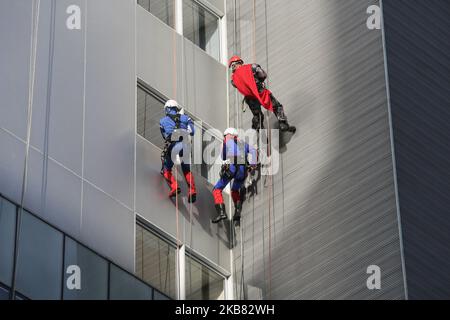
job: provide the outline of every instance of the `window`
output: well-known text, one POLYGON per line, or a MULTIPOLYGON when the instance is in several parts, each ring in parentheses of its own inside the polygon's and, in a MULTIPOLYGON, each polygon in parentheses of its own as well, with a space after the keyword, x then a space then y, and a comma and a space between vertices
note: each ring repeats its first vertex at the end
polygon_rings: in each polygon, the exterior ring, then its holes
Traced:
POLYGON ((186 300, 224 300, 224 278, 206 266, 202 264, 192 257, 186 255, 186 300))
MULTIPOLYGON (((173 298, 176 298, 176 278, 175 274, 176 266, 176 247, 171 245, 158 237, 140 225, 136 225, 136 275, 163 293, 173 298)), ((160 298, 158 299, 163 299, 163 296, 156 295, 160 298)))
POLYGON ((11 285, 13 266, 14 251, 15 233, 16 206, 13 204, 1 198, 0 199, 0 282, 5 284, 9 286, 11 285))
POLYGON ((174 0, 137 0, 138 4, 151 13, 170 27, 174 28, 174 0))
POLYGON ((161 293, 155 290, 154 291, 154 295, 153 300, 169 300, 171 299, 161 293))
MULTIPOLYGON (((79 267, 81 271, 81 290, 70 290, 64 285, 63 300, 106 300, 108 297, 108 262, 91 251, 68 237, 67 236, 65 242, 64 271, 70 266, 75 265, 79 267)), ((64 284, 70 275, 70 274, 65 275, 64 284)))
POLYGON ((204 128, 196 128, 197 132, 202 131, 203 138, 202 147, 203 156, 207 157, 202 160, 202 164, 196 165, 193 166, 193 172, 205 178, 211 184, 215 184, 219 178, 220 170, 215 163, 216 159, 221 156, 222 145, 223 141, 219 138, 211 134, 204 128), (207 148, 212 151, 211 154, 205 154, 205 149, 207 148))
POLYGON ((24 211, 22 217, 21 229, 19 243, 19 250, 17 272, 17 290, 32 299, 43 300, 56 300, 61 298, 62 263, 63 243, 63 235, 48 225, 24 211))
POLYGON ((140 85, 137 88, 137 127, 137 132, 146 139, 158 147, 162 149, 164 148, 164 142, 161 135, 159 121, 165 116, 164 107, 165 102, 161 99, 145 90, 140 85))
POLYGON ((220 60, 220 48, 219 25, 219 18, 196 2, 192 0, 183 0, 183 32, 184 36, 217 60, 220 60))
MULTIPOLYGON (((107 260, 26 211, 22 212, 20 235, 18 244, 19 248, 16 269, 17 273, 15 299, 20 300, 36 299, 41 300, 57 300, 62 298, 66 300, 104 300, 108 299, 108 286, 110 290, 110 299, 151 299, 166 300, 170 298, 159 292, 153 292, 153 288, 141 281, 131 274, 113 265, 107 260), (70 275, 63 272, 71 265, 75 265, 81 268, 81 290, 69 290, 65 284, 70 275), (108 271, 110 280, 108 285, 108 271)), ((15 234, 15 224, 17 205, 10 202, 0 196, 0 300, 9 298, 13 266, 13 258, 15 234)))
POLYGON ((152 300, 153 290, 144 283, 140 281, 136 278, 114 265, 110 265, 110 300, 152 300))
POLYGON ((9 296, 10 296, 9 290, 1 286, 0 287, 0 301, 3 300, 9 300, 9 296))

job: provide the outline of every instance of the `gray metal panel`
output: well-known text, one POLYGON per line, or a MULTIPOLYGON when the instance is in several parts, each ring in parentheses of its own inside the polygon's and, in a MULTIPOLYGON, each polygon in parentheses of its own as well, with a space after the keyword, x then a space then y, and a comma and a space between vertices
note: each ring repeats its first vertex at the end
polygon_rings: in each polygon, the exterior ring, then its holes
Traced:
POLYGON ((80 234, 81 196, 81 177, 75 175, 70 171, 49 158, 45 163, 43 154, 31 148, 28 169, 28 174, 27 189, 25 195, 25 207, 51 224, 56 226, 63 231, 77 239, 79 238, 80 234))
POLYGON ((188 105, 195 115, 212 126, 222 131, 226 130, 227 120, 227 93, 226 88, 227 74, 227 70, 225 66, 219 63, 190 41, 185 39, 184 53, 186 54, 185 59, 185 85, 188 87, 186 99, 188 105))
POLYGON ((212 5, 214 8, 220 10, 223 14, 225 10, 225 1, 223 0, 201 0, 201 2, 209 3, 210 7, 212 5))
POLYGON ((220 130, 224 130, 226 126, 227 103, 226 96, 226 67, 189 41, 183 38, 172 29, 141 7, 137 5, 137 69, 138 77, 150 86, 168 97, 177 99, 187 110, 199 118, 220 130), (177 90, 175 94, 173 77, 176 77, 176 85, 177 90), (175 57, 173 49, 175 41, 176 51, 175 57), (211 113, 213 107, 215 111, 211 113))
POLYGON ((450 3, 444 0, 432 1, 401 1, 383 0, 390 87, 398 182, 400 209, 403 229, 406 271, 409 299, 448 299, 450 295, 450 198, 448 192, 450 188, 450 148, 447 140, 450 135, 450 41, 450 3))
MULTIPOLYGON (((256 15, 256 54, 252 49, 252 2, 239 2, 237 39, 231 38, 238 48, 230 48, 230 56, 236 49, 247 62, 253 62, 253 56, 269 73, 269 85, 275 96, 284 104, 290 122, 298 127, 298 132, 283 149, 281 171, 273 179, 273 188, 260 186, 260 195, 246 203, 243 223, 244 277, 244 288, 247 293, 256 288, 261 289, 263 298, 287 299, 405 299, 397 219, 381 31, 368 31, 366 25, 367 7, 375 1, 350 0, 346 1, 314 0, 280 1, 257 2, 256 15), (367 267, 373 264, 382 267, 382 290, 372 292, 366 288, 367 267)), ((251 114, 243 115, 235 101, 239 102, 240 98, 232 101, 230 109, 238 111, 240 127, 250 128, 251 114)), ((237 269, 238 290, 240 283, 240 242, 235 250, 237 269)), ((233 26, 234 7, 228 6, 229 25, 233 26)), ((235 89, 230 87, 232 98, 235 89)))
POLYGON ((171 28, 137 4, 136 10, 137 26, 137 74, 140 79, 169 98, 176 99, 179 103, 184 104, 183 96, 182 67, 182 56, 181 51, 182 45, 182 38, 171 28), (174 56, 174 44, 176 48, 176 52, 174 56), (176 86, 177 92, 174 92, 174 85, 176 86), (176 81, 174 84, 174 77, 176 77, 176 81))
MULTIPOLYGON (((196 203, 192 205, 192 211, 186 197, 187 191, 185 180, 180 169, 178 179, 182 192, 178 200, 179 218, 179 239, 191 248, 226 270, 230 271, 229 238, 229 229, 211 224, 211 220, 215 213, 213 198, 211 192, 213 187, 199 176, 195 176, 198 195, 196 203), (192 212, 192 227, 190 223, 190 216, 192 212)), ((169 234, 176 239, 177 235, 176 214, 176 202, 168 198, 169 187, 160 174, 160 150, 138 135, 137 142, 137 175, 136 198, 136 212, 148 221, 169 234)))
POLYGON ((134 213, 126 208, 104 193, 84 181, 83 213, 82 216, 82 226, 80 241, 108 258, 121 266, 130 272, 134 272, 134 262, 135 222, 134 213))
POLYGON ((0 157, 0 193, 6 196, 17 203, 19 203, 21 198, 22 183, 25 157, 25 143, 19 140, 13 136, 0 129, 0 144, 1 148, 0 157))
POLYGON ((86 98, 85 136, 85 171, 84 178, 95 184, 131 208, 133 207, 134 169, 135 111, 136 80, 135 67, 135 30, 134 26, 135 8, 135 1, 111 0, 88 1, 88 20, 86 98))
POLYGON ((32 145, 44 152, 46 146, 51 157, 77 173, 81 175, 82 160, 83 114, 84 75, 84 48, 85 32, 84 23, 86 10, 84 0, 70 1, 71 0, 55 1, 55 30, 54 39, 51 39, 52 18, 51 11, 51 0, 41 1, 36 77, 36 85, 34 101, 32 133, 31 140, 32 145), (66 25, 67 16, 65 9, 71 5, 77 5, 81 8, 82 30, 67 30, 66 25), (53 52, 49 51, 53 44, 53 52))
MULTIPOLYGON (((168 199, 168 189, 167 184, 162 178, 160 174, 161 165, 160 156, 160 150, 139 136, 137 138, 136 181, 136 212, 152 223, 176 238, 176 225, 175 221, 176 217, 174 203, 168 199)), ((184 232, 181 228, 179 236, 183 238, 184 232)))
POLYGON ((0 2, 0 37, 2 50, 0 50, 0 89, 1 104, 0 102, 0 127, 7 129, 23 139, 26 137, 26 124, 28 100, 28 90, 31 38, 31 14, 32 2, 25 0, 8 0, 0 2))

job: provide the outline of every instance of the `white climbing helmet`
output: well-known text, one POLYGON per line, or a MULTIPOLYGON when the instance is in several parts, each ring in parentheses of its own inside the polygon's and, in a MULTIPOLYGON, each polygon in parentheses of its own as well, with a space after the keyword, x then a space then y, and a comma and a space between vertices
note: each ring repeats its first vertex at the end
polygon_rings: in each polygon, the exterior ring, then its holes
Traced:
POLYGON ((224 136, 231 135, 235 137, 238 137, 238 130, 234 128, 229 128, 225 130, 224 135, 224 136))
POLYGON ((165 112, 167 113, 169 109, 176 108, 179 113, 181 111, 179 105, 177 101, 173 100, 168 100, 165 105, 164 108, 165 112))

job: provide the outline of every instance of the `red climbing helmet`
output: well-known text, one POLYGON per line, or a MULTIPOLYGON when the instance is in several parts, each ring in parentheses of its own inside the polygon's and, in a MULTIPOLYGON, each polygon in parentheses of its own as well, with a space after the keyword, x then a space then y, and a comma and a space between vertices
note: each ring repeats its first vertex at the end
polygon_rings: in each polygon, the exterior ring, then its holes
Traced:
POLYGON ((231 57, 229 61, 229 69, 233 63, 238 62, 243 63, 244 61, 239 56, 235 55, 236 56, 231 57))

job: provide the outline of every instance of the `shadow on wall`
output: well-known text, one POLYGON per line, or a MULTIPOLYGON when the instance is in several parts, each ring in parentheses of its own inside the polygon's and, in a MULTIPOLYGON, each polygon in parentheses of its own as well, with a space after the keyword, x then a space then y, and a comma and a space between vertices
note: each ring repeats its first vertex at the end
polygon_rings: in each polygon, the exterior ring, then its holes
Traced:
MULTIPOLYGON (((280 86, 285 95, 273 92, 286 107, 286 112, 292 125, 297 125, 297 134, 282 143, 284 173, 281 185, 275 184, 275 218, 271 261, 269 261, 267 244, 258 243, 258 239, 244 238, 244 265, 245 299, 257 298, 248 288, 260 287, 264 298, 281 299, 312 299, 377 298, 403 298, 403 292, 395 204, 393 198, 392 162, 390 156, 389 133, 381 32, 368 30, 365 25, 366 9, 375 1, 313 1, 301 0, 285 9, 285 4, 275 1, 268 3, 269 21, 276 20, 277 24, 269 24, 269 56, 284 54, 282 60, 271 66, 272 87, 280 86), (384 262, 391 268, 390 276, 394 278, 385 291, 369 292, 365 286, 367 263, 384 262), (392 226, 389 241, 381 241, 387 223, 392 226), (300 15, 298 24, 292 25, 290 15, 300 15), (314 23, 306 17, 309 13, 317 15, 314 23), (276 16, 281 10, 285 23, 276 16), (279 40, 282 29, 285 33, 284 40, 279 40), (270 293, 268 282, 269 275, 271 279, 270 293), (283 89, 288 85, 296 89, 283 89), (379 197, 370 201, 375 194, 379 197), (392 257, 386 262, 385 256, 392 257)), ((267 214, 266 203, 260 203, 256 215, 267 214)), ((247 223, 244 227, 250 229, 256 227, 247 223)), ((247 208, 246 215, 253 215, 247 208)), ((275 182, 281 178, 274 177, 275 182)))

